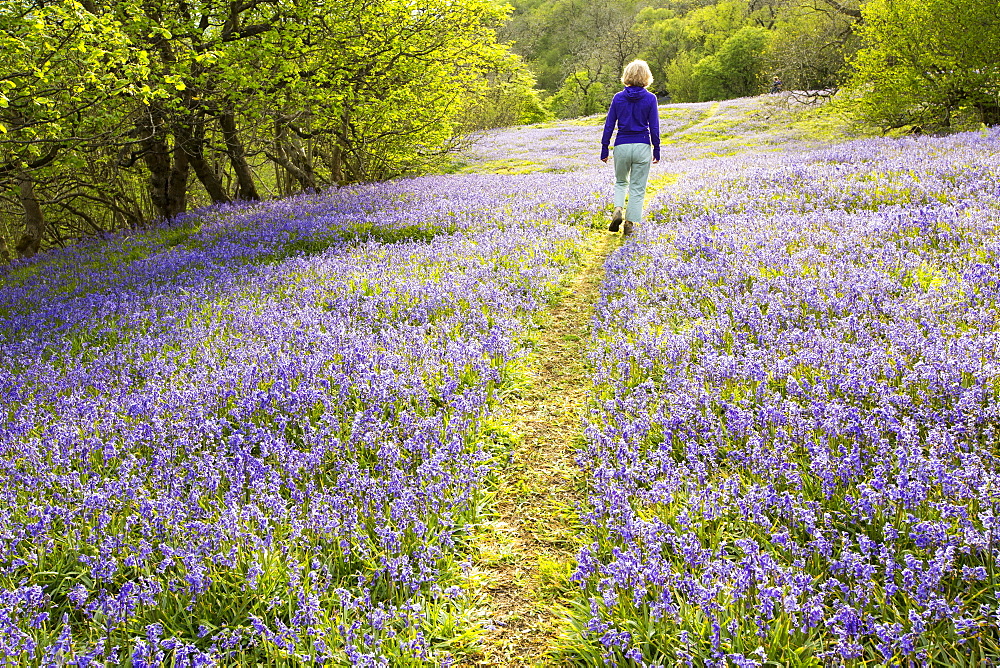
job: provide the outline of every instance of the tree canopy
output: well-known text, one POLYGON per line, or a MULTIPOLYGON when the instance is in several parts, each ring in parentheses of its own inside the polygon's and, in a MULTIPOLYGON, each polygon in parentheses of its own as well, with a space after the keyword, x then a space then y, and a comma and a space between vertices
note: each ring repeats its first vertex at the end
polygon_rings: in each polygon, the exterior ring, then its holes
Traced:
POLYGON ((870 0, 862 8, 865 21, 860 33, 866 44, 855 59, 850 87, 864 116, 886 129, 913 126, 936 130, 952 127, 953 123, 971 117, 991 125, 1000 124, 1000 2, 996 0, 870 0))
POLYGON ((442 159, 467 131, 492 123, 528 120, 540 113, 530 73, 495 36, 508 10, 490 0, 31 0, 0 3, 0 239, 13 239, 21 256, 75 237, 177 216, 195 203, 220 203, 421 172, 442 159), (498 119, 482 102, 499 99, 516 111, 498 119))

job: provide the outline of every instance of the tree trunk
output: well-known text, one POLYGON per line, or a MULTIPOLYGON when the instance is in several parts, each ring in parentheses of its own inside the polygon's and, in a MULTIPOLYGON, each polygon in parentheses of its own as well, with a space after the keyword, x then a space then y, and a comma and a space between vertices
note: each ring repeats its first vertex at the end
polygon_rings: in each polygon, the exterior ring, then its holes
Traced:
POLYGON ((190 165, 188 157, 182 146, 183 130, 179 136, 175 136, 175 145, 172 149, 167 142, 167 128, 164 112, 154 105, 147 108, 148 115, 139 123, 139 131, 144 151, 143 160, 149 172, 149 192, 151 200, 160 218, 169 219, 186 211, 187 189, 190 165))
POLYGON ((284 168, 289 177, 298 182, 301 190, 310 190, 316 187, 315 173, 312 166, 307 157, 293 142, 294 138, 290 138, 287 125, 278 120, 275 129, 274 153, 266 152, 267 157, 284 168))
POLYGON ((34 182, 29 178, 23 175, 19 181, 18 198, 24 212, 24 219, 25 229, 23 235, 15 247, 19 255, 26 258, 31 257, 38 252, 45 229, 44 218, 34 190, 34 182))
POLYGON ((226 145, 227 153, 237 179, 238 187, 238 199, 253 200, 260 200, 259 194, 254 183, 252 173, 247 162, 244 149, 238 137, 235 119, 235 114, 232 108, 228 108, 220 115, 219 119, 226 145))
POLYGON ((171 173, 171 163, 170 152, 164 137, 164 128, 162 116, 156 107, 147 108, 148 116, 144 117, 140 123, 139 130, 140 136, 144 138, 142 142, 144 151, 143 156, 143 161, 149 171, 148 189, 152 203, 161 218, 166 219, 171 217, 169 188, 171 173))
POLYGON ((343 170, 343 162, 342 149, 339 141, 335 140, 331 154, 331 175, 334 182, 339 185, 344 185, 343 170))
POLYGON ((178 143, 182 146, 197 177, 204 187, 212 200, 213 204, 232 202, 216 173, 204 158, 204 121, 199 121, 195 128, 184 126, 179 127, 176 135, 178 143))
POLYGON ((293 144, 288 147, 289 150, 285 152, 296 165, 303 176, 302 180, 303 190, 314 190, 317 186, 317 180, 313 163, 306 151, 299 145, 293 144))
POLYGON ((344 171, 344 148, 347 143, 349 126, 349 113, 346 106, 341 115, 341 125, 340 130, 335 137, 331 160, 331 166, 332 180, 342 187, 346 182, 344 171))
POLYGON ((12 259, 9 251, 5 237, 0 236, 0 263, 6 264, 12 259))
POLYGON ((170 217, 169 193, 170 165, 170 156, 166 144, 159 140, 150 140, 147 144, 147 151, 143 157, 144 162, 149 172, 149 192, 152 203, 160 217, 165 219, 170 217))
POLYGON ((276 153, 266 152, 268 158, 285 170, 288 175, 296 180, 302 190, 309 190, 315 187, 315 184, 309 173, 305 171, 293 160, 288 158, 280 146, 276 153))
POLYGON ((213 204, 228 203, 232 201, 226 192, 221 182, 218 177, 202 155, 189 155, 188 157, 197 177, 204 187, 212 200, 213 204))
POLYGON ((1000 125, 1000 103, 991 100, 980 104, 979 109, 982 121, 985 125, 990 126, 1000 125))
POLYGON ((860 23, 863 22, 863 16, 860 10, 852 7, 849 7, 836 0, 825 0, 828 5, 832 7, 837 11, 844 15, 852 18, 856 20, 860 23))
POLYGON ((189 160, 187 154, 181 146, 175 146, 172 152, 173 164, 170 173, 167 196, 169 209, 171 218, 186 211, 188 182, 189 176, 189 160))

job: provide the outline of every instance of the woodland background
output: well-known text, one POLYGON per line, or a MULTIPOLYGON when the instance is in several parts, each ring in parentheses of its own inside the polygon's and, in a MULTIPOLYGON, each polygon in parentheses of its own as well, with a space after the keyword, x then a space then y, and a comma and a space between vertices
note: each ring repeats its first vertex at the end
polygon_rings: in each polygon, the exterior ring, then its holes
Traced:
POLYGON ((446 169, 450 155, 482 129, 604 112, 624 64, 639 56, 651 64, 656 80, 651 88, 666 102, 708 101, 768 93, 775 77, 796 96, 838 103, 860 121, 881 131, 941 132, 1000 123, 1000 0, 608 0, 515 0, 512 5, 486 0, 5 0, 0 6, 0 262, 32 255, 45 248, 171 219, 197 206, 281 196, 302 191, 446 169))

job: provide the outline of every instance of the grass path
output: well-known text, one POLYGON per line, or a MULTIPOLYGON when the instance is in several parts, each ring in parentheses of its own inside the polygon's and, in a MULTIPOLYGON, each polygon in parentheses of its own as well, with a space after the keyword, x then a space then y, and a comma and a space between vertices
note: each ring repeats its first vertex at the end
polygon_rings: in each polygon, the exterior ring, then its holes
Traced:
POLYGON ((699 114, 678 128, 664 134, 664 138, 672 139, 693 129, 696 129, 710 121, 717 115, 720 106, 720 102, 714 102, 709 105, 705 105, 707 108, 697 113, 699 114))
POLYGON ((568 278, 559 296, 543 317, 532 354, 526 359, 522 381, 496 420, 505 425, 512 445, 509 463, 500 470, 491 506, 493 519, 481 525, 472 537, 473 568, 470 574, 487 593, 485 599, 491 626, 481 641, 481 653, 464 665, 493 666, 526 666, 553 665, 547 655, 561 628, 560 604, 573 592, 568 578, 574 568, 579 530, 578 510, 585 494, 585 482, 572 456, 581 436, 581 419, 589 389, 586 353, 591 317, 604 275, 604 260, 619 243, 619 236, 586 229, 588 243, 579 270, 568 278))

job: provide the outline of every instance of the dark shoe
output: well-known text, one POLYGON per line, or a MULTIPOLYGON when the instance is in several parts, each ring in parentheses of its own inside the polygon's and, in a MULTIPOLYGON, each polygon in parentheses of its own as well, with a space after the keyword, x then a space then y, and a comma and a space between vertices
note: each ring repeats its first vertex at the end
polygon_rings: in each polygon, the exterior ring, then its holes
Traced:
POLYGON ((622 221, 622 212, 620 208, 616 208, 613 215, 612 220, 609 227, 609 231, 613 232, 617 232, 619 228, 622 221))
POLYGON ((629 236, 633 233, 634 229, 634 223, 626 220, 624 223, 623 236, 629 236))

